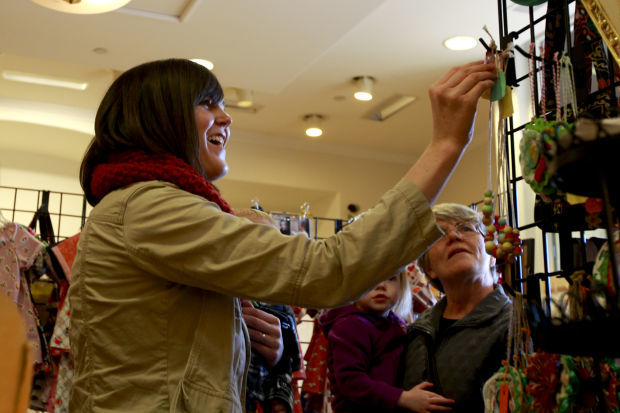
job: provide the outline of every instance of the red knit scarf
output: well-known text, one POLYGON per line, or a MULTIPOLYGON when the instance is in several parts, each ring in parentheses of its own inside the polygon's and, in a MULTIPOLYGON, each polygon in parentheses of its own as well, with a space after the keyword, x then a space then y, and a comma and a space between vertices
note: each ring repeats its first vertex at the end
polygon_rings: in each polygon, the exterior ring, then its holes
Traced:
POLYGON ((169 182, 190 193, 201 196, 219 205, 221 210, 233 214, 232 210, 228 204, 208 181, 187 163, 173 155, 164 153, 154 154, 148 154, 144 151, 134 150, 111 156, 108 163, 99 164, 95 169, 91 181, 91 191, 99 201, 109 192, 132 183, 145 181, 156 180, 169 182))

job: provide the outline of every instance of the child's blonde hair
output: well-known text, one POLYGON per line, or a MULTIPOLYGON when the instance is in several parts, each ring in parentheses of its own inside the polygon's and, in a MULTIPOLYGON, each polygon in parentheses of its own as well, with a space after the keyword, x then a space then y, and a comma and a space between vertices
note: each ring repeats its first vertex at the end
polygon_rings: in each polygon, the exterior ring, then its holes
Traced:
POLYGON ((404 267, 399 270, 397 275, 399 278, 399 297, 393 306, 392 311, 408 323, 413 322, 413 311, 411 286, 407 275, 406 268, 404 267))

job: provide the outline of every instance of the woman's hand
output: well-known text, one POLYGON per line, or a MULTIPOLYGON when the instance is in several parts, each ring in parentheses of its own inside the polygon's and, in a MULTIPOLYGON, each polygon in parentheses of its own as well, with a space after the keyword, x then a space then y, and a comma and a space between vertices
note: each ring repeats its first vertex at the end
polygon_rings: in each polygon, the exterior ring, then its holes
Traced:
POLYGON ((471 141, 473 133, 473 126, 478 101, 484 91, 492 87, 497 76, 493 65, 480 61, 453 68, 449 71, 429 88, 429 94, 433 116, 434 140, 448 140, 465 146, 471 141))
POLYGON ((284 345, 281 330, 280 321, 276 316, 255 308, 247 301, 243 301, 242 306, 243 317, 248 329, 250 337, 252 350, 256 351, 265 358, 267 367, 271 368, 276 365, 282 356, 284 345))
POLYGON ((492 87, 495 82, 496 74, 493 65, 484 63, 480 61, 453 68, 430 87, 429 92, 433 116, 433 135, 430 144, 405 176, 418 187, 426 197, 431 205, 440 193, 473 136, 473 125, 478 101, 483 92, 492 87))
POLYGON ((430 391, 426 390, 434 385, 428 382, 422 382, 411 389, 402 393, 397 402, 397 406, 405 408, 411 411, 422 413, 429 413, 435 411, 449 411, 453 409, 449 405, 454 403, 454 400, 446 398, 430 391))

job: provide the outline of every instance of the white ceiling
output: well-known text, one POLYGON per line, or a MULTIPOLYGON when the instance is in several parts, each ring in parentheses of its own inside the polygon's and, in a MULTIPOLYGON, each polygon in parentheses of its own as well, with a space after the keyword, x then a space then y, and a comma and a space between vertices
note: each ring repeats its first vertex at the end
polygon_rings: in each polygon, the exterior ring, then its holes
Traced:
MULTIPOLYGON (((214 72, 225 88, 245 88, 253 90, 255 100, 262 108, 254 114, 231 108, 233 119, 232 138, 238 147, 246 141, 259 139, 267 145, 310 149, 314 152, 337 153, 396 162, 408 162, 424 149, 430 135, 430 112, 426 92, 429 85, 452 66, 483 58, 483 46, 464 52, 449 51, 441 45, 446 38, 461 35, 488 38, 481 28, 485 25, 497 37, 497 0, 313 0, 134 0, 118 11, 96 15, 65 14, 42 7, 29 0, 1 0, 0 5, 0 69, 42 74, 89 81, 87 91, 75 91, 16 83, 0 79, 0 132, 12 122, 52 124, 60 122, 66 127, 65 117, 53 116, 49 120, 35 113, 46 112, 60 114, 77 122, 76 130, 88 131, 100 98, 117 73, 143 62, 168 57, 205 58, 215 62, 214 72), (413 95, 417 100, 384 122, 367 119, 369 114, 398 94, 413 95), (374 99, 367 103, 353 100, 351 78, 360 75, 370 75, 377 79, 374 99), (302 116, 308 113, 324 114, 324 136, 313 141, 305 136, 302 116), (94 53, 95 48, 105 48, 107 53, 94 53)), ((508 3, 514 28, 523 24, 527 8, 508 3)), ((24 152, 38 150, 32 141, 1 143, 24 152)))

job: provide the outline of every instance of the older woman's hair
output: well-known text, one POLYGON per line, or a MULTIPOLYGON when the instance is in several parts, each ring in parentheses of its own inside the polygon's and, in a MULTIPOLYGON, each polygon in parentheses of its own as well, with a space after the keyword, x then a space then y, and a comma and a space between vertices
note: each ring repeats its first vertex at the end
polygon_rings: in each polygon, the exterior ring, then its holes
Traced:
POLYGON ((223 91, 217 79, 209 70, 198 64, 186 59, 169 59, 145 63, 130 69, 123 73, 113 82, 100 103, 95 120, 95 134, 83 158, 80 170, 80 182, 89 203, 95 205, 98 201, 92 194, 90 186, 91 178, 95 169, 99 164, 108 162, 111 155, 134 150, 141 150, 148 153, 168 153, 180 158, 206 177, 199 158, 199 143, 194 109, 197 105, 209 102, 219 104, 223 99, 223 91))
MULTIPOLYGON (((485 233, 485 227, 482 221, 481 215, 473 209, 465 205, 453 203, 444 203, 435 205, 432 209, 435 219, 444 221, 449 223, 460 224, 472 224, 477 230, 483 234, 485 233)), ((431 279, 428 274, 429 265, 428 250, 418 258, 417 263, 418 267, 430 281, 431 285, 440 291, 444 292, 441 282, 437 279, 431 279)), ((497 281, 497 275, 492 260, 491 273, 495 281, 497 281)))

